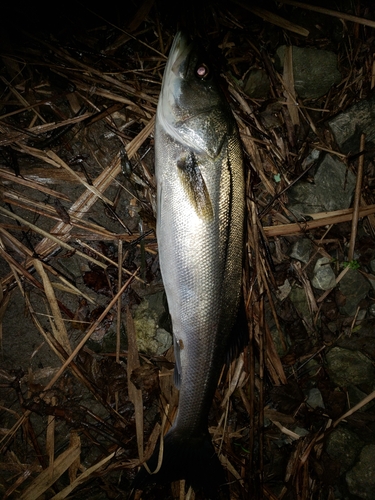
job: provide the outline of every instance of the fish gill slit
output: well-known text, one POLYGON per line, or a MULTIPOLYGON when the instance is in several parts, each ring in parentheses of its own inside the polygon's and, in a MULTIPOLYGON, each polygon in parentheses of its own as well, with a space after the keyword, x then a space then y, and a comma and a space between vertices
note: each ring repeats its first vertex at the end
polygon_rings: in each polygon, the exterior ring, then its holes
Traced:
POLYGON ((228 149, 227 147, 226 153, 227 159, 226 163, 226 167, 228 171, 229 177, 229 200, 228 207, 229 205, 228 214, 228 223, 226 229, 226 239, 224 264, 224 275, 226 275, 228 271, 227 265, 228 261, 228 255, 230 243, 232 214, 233 206, 233 175, 231 162, 228 149))

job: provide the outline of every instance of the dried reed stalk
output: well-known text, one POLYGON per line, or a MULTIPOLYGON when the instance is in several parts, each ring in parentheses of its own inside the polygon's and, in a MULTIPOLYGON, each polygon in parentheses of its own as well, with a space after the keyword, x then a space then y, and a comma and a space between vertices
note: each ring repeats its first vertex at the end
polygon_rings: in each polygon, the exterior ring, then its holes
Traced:
POLYGON ((268 11, 262 8, 253 6, 239 0, 232 0, 237 4, 249 11, 258 16, 264 20, 289 31, 296 33, 302 36, 308 36, 310 31, 300 26, 285 19, 278 15, 268 11))
MULTIPOLYGON (((364 155, 362 154, 359 159, 358 168, 354 198, 353 207, 353 211, 351 231, 348 254, 348 261, 351 262, 354 257, 354 249, 356 240, 358 223, 359 215, 359 210, 361 198, 362 185, 363 181, 363 177, 364 155)), ((365 147, 365 135, 363 134, 361 135, 359 152, 363 154, 365 147)))
POLYGON ((281 0, 282 3, 285 4, 320 13, 325 14, 330 16, 360 24, 374 28, 375 26, 375 21, 370 20, 342 12, 336 11, 322 7, 316 6, 293 0, 281 0))
MULTIPOLYGON (((70 239, 70 233, 72 226, 63 222, 59 222, 49 233, 46 232, 29 223, 27 225, 44 236, 44 238, 35 248, 36 253, 43 259, 47 257, 54 251, 61 246, 75 250, 73 247, 67 246, 65 242, 70 239), (58 235, 58 237, 52 236, 53 234, 58 235)), ((121 170, 121 161, 118 155, 113 161, 98 177, 93 183, 95 189, 102 193, 107 189, 121 170)), ((80 197, 70 208, 68 212, 79 218, 83 217, 90 209, 97 200, 96 195, 90 190, 86 190, 80 197)), ((154 126, 154 119, 152 119, 144 129, 129 144, 126 149, 129 158, 131 159, 152 131, 154 126)), ((9 284, 12 279, 10 275, 3 279, 3 286, 9 284)), ((27 259, 24 267, 27 268, 31 265, 31 259, 27 259)), ((16 214, 11 214, 11 218, 18 220, 16 214)), ((107 267, 97 261, 95 262, 100 266, 107 267)), ((89 256, 82 254, 86 258, 90 260, 89 256)), ((6 210, 8 216, 11 213, 6 210)), ((3 212, 5 210, 0 207, 3 212)))
MULTIPOLYGON (((293 223, 276 226, 264 226, 263 229, 266 236, 284 236, 301 233, 304 233, 311 229, 332 224, 335 224, 352 220, 353 216, 353 208, 344 209, 331 212, 327 212, 311 214, 305 214, 309 217, 314 219, 299 223, 293 223)), ((375 213, 375 205, 369 205, 366 207, 359 207, 359 217, 362 218, 375 213)))

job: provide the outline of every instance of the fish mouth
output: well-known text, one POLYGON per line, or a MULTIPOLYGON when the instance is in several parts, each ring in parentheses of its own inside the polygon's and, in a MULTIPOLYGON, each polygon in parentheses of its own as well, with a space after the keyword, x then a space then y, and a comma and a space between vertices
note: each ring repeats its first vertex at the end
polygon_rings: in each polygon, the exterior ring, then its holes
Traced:
POLYGON ((188 68, 189 55, 192 49, 193 44, 183 32, 178 32, 175 37, 171 48, 167 64, 165 70, 165 84, 168 88, 170 85, 170 79, 179 78, 183 78, 186 76, 187 66, 188 68))
POLYGON ((184 33, 179 32, 176 37, 172 46, 171 51, 171 65, 170 70, 176 77, 183 78, 186 76, 189 60, 189 55, 192 49, 193 45, 184 33))
POLYGON ((161 119, 167 127, 175 122, 175 111, 180 100, 182 83, 186 78, 189 66, 190 57, 193 50, 194 45, 183 32, 178 32, 175 37, 170 51, 164 74, 158 107, 161 119))

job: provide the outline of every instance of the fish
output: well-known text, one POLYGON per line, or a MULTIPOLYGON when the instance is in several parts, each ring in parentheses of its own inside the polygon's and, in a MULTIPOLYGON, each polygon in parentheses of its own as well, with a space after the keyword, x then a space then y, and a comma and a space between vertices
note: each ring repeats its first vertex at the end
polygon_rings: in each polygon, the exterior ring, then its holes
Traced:
MULTIPOLYGON (((183 479, 196 490, 202 489, 208 498, 217 498, 225 489, 226 477, 208 431, 208 415, 235 326, 241 299, 245 202, 244 174, 242 148, 237 125, 229 104, 221 90, 206 52, 183 32, 178 32, 174 39, 165 68, 155 121, 155 171, 157 190, 157 222, 156 229, 160 267, 172 323, 175 360, 174 382, 179 390, 179 403, 176 417, 171 428, 164 438, 163 459, 158 473, 149 474, 143 466, 133 481, 134 489, 143 489, 153 483, 165 483, 183 479)), ((158 463, 158 448, 147 463, 153 473, 158 463)))

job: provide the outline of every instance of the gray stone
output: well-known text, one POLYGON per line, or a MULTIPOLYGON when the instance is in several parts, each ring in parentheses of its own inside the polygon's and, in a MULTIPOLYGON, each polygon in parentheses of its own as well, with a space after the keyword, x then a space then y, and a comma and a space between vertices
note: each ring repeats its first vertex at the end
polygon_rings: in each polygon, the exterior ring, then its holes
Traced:
POLYGON ((351 153, 356 153, 359 151, 360 137, 363 132, 366 136, 366 149, 375 147, 375 98, 371 98, 373 99, 360 101, 347 109, 328 122, 328 124, 341 151, 346 154, 351 153))
POLYGON ((353 351, 339 347, 334 347, 326 354, 327 367, 331 380, 339 386, 345 387, 350 385, 367 384, 372 387, 374 383, 375 370, 369 358, 359 351, 353 351))
POLYGON ((357 328, 365 318, 367 314, 367 313, 366 309, 360 309, 356 317, 356 321, 355 328, 357 328))
POLYGON ((322 155, 324 158, 325 153, 322 154, 322 151, 321 151, 317 149, 312 149, 304 160, 303 159, 302 168, 304 169, 308 168, 311 164, 318 162, 319 159, 322 155))
POLYGON ((314 184, 300 181, 288 191, 289 201, 288 208, 298 217, 308 214, 329 211, 344 209, 350 207, 355 187, 355 177, 352 172, 348 171, 345 164, 328 154, 324 157, 314 177, 314 184))
POLYGON ((355 462, 363 445, 358 436, 346 428, 340 427, 331 432, 328 438, 326 451, 329 455, 340 463, 340 472, 343 473, 349 470, 355 462))
POLYGON ((289 295, 291 290, 291 286, 289 280, 287 279, 286 278, 283 284, 283 285, 278 286, 278 291, 277 289, 276 295, 279 301, 281 302, 286 299, 289 295))
POLYGON ((341 293, 345 296, 346 300, 345 305, 339 308, 341 313, 351 316, 354 316, 356 312, 359 302, 366 297, 371 287, 369 282, 358 270, 354 269, 350 269, 345 275, 340 282, 340 289, 341 293))
POLYGON ((275 128, 282 127, 283 124, 280 117, 280 111, 284 104, 280 101, 272 101, 267 105, 265 110, 260 113, 260 117, 263 124, 266 128, 270 130, 275 128))
POLYGON ((306 429, 297 426, 293 429, 293 433, 294 432, 301 437, 304 437, 310 434, 310 432, 306 429))
POLYGON ((253 98, 264 98, 268 95, 270 88, 270 83, 267 74, 264 70, 258 69, 250 70, 244 85, 244 92, 249 96, 253 98))
POLYGON ((356 182, 355 176, 351 171, 347 169, 346 165, 333 156, 327 154, 324 158, 314 178, 317 189, 319 193, 319 197, 327 211, 332 211, 350 207, 356 182))
POLYGON ((312 249, 312 243, 310 239, 306 238, 302 238, 296 241, 292 248, 292 250, 290 256, 295 259, 305 263, 307 263, 309 260, 312 249))
POLYGON ((330 259, 326 257, 321 257, 323 258, 318 259, 315 265, 314 270, 314 275, 312 281, 312 285, 316 288, 322 290, 328 290, 336 286, 336 280, 335 275, 330 265, 330 259))
POLYGON ((327 323, 327 326, 330 332, 334 333, 338 331, 338 325, 336 321, 334 321, 327 323))
POLYGON ((318 376, 321 371, 321 364, 314 359, 310 359, 304 366, 304 371, 308 372, 311 379, 317 376, 318 376))
POLYGON ((157 349, 156 354, 160 354, 159 355, 163 353, 171 347, 172 343, 172 338, 171 334, 164 329, 162 328, 157 328, 155 337, 157 344, 157 349))
POLYGON ((313 388, 309 391, 306 403, 311 407, 314 408, 320 407, 321 408, 325 408, 325 407, 322 395, 319 389, 317 388, 313 388))
POLYGON ((347 335, 341 335, 337 340, 337 346, 354 351, 358 350, 373 359, 375 359, 375 319, 370 317, 363 320, 351 331, 349 330, 347 335))
POLYGON ((357 463, 346 475, 346 480, 350 493, 357 496, 362 499, 369 500, 373 500, 375 496, 375 446, 374 444, 364 446, 360 455, 359 461, 357 463))
MULTIPOLYGON (((357 387, 355 386, 348 386, 347 391, 348 403, 350 408, 351 408, 359 403, 365 399, 368 395, 357 387)), ((361 411, 366 411, 372 408, 375 404, 374 400, 372 400, 361 408, 361 411)))
POLYGON ((135 312, 134 319, 134 323, 137 339, 138 348, 140 351, 150 355, 159 355, 166 351, 172 344, 172 335, 162 328, 159 328, 159 320, 164 312, 163 299, 163 292, 159 292, 148 296, 140 303, 135 312))
MULTIPOLYGON (((300 97, 304 99, 315 99, 320 97, 327 93, 333 85, 341 81, 341 74, 337 68, 337 55, 332 52, 310 48, 303 48, 292 46, 293 69, 295 90, 300 97)), ((283 67, 284 64, 285 46, 281 46, 276 50, 276 55, 279 60, 279 66, 283 67)))
POLYGON ((272 311, 270 307, 266 305, 265 311, 265 315, 267 324, 268 324, 271 336, 278 355, 281 357, 286 354, 290 346, 290 339, 288 335, 284 330, 282 324, 280 327, 281 331, 279 331, 274 319, 272 311))
POLYGON ((374 317, 375 317, 375 303, 372 303, 369 308, 369 314, 374 317))
POLYGON ((275 348, 277 353, 280 357, 284 356, 287 352, 289 347, 290 347, 290 340, 288 336, 282 331, 284 343, 280 337, 280 333, 275 323, 270 328, 270 332, 273 342, 275 348), (285 343, 286 345, 283 344, 285 343))
POLYGON ((374 289, 375 291, 375 276, 373 274, 369 274, 371 275, 368 275, 368 279, 369 283, 373 290, 374 289))
POLYGON ((304 289, 294 286, 291 291, 290 295, 290 299, 295 307, 297 312, 302 319, 312 328, 312 319, 311 312, 309 306, 304 289))

